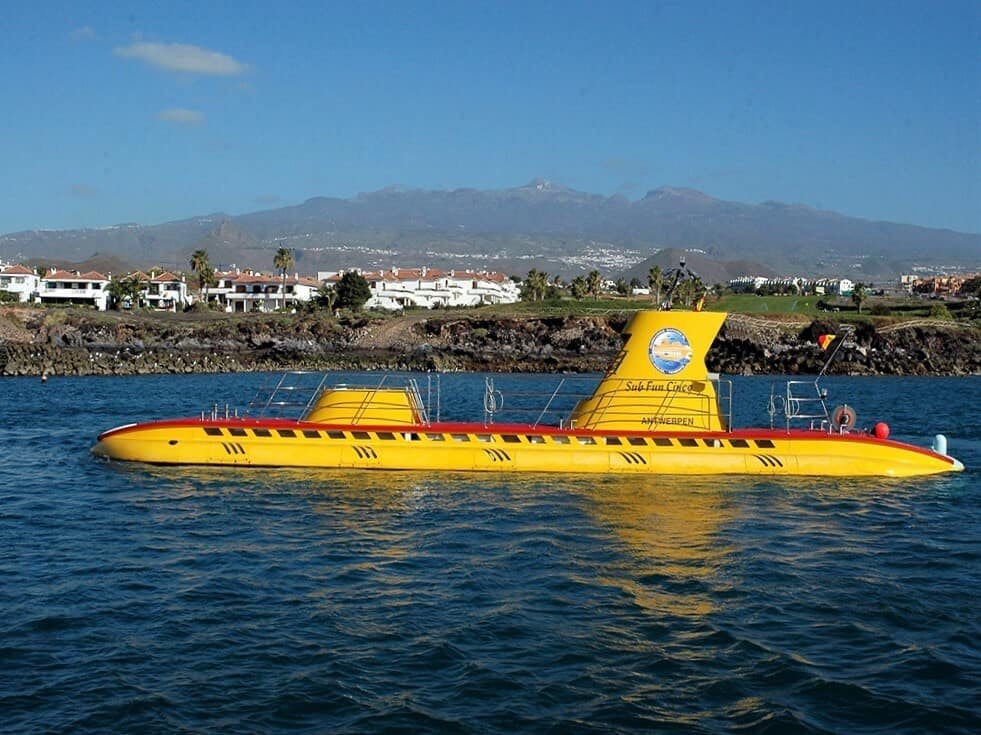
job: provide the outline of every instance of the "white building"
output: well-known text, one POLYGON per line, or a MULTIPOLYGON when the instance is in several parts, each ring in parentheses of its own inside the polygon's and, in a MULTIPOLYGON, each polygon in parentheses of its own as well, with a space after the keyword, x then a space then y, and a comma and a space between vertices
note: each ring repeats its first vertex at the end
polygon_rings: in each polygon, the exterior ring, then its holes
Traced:
POLYGON ((138 271, 125 276, 123 280, 135 280, 140 282, 142 287, 139 297, 140 305, 159 310, 177 311, 182 310, 191 303, 185 277, 175 275, 168 271, 157 273, 153 271, 149 274, 138 271))
POLYGON ((851 295, 854 289, 854 284, 851 280, 842 278, 842 279, 823 278, 821 279, 815 279, 811 283, 816 294, 827 295, 847 296, 851 295))
POLYGON ((38 291, 41 304, 73 304, 91 306, 98 310, 104 311, 107 307, 107 288, 111 280, 100 273, 93 271, 84 274, 77 271, 70 271, 53 269, 41 278, 38 291))
POLYGON ((25 302, 36 301, 41 279, 33 270, 21 264, 4 266, 0 272, 0 289, 17 295, 19 302, 25 302))
POLYGON ((757 291, 763 287, 771 287, 787 289, 792 286, 802 291, 811 291, 819 295, 833 295, 846 296, 851 294, 854 288, 853 282, 848 279, 826 278, 780 277, 767 277, 746 275, 729 280, 728 285, 736 291, 757 291))
POLYGON ((190 300, 185 277, 176 275, 168 271, 155 275, 151 274, 145 293, 146 303, 153 308, 175 311, 181 310, 189 304, 190 300))
POLYGON ((284 308, 293 308, 298 304, 312 301, 320 287, 319 282, 309 278, 301 278, 296 274, 286 277, 285 284, 282 275, 267 275, 252 271, 235 269, 229 272, 215 272, 217 285, 208 289, 207 298, 216 300, 224 306, 225 311, 234 313, 269 312, 284 308))
MULTIPOLYGON (((391 310, 401 310, 408 307, 426 308, 475 306, 485 304, 516 303, 520 297, 519 286, 502 273, 429 269, 403 269, 394 267, 389 270, 361 273, 368 283, 372 295, 364 307, 391 310)), ((337 285, 345 272, 335 272, 319 273, 318 278, 328 286, 337 285)))
POLYGON ((767 283, 768 278, 760 276, 753 276, 747 275, 731 279, 728 283, 729 287, 738 290, 756 291, 767 283))

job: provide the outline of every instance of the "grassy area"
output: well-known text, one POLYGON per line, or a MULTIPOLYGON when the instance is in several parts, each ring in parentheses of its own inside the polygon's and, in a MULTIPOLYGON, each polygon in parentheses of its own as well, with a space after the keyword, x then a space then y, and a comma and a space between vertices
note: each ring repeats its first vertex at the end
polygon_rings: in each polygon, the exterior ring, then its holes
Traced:
POLYGON ((827 316, 847 322, 859 322, 872 320, 878 323, 890 323, 913 319, 931 318, 935 319, 974 318, 979 310, 977 303, 968 301, 951 303, 901 296, 871 296, 866 300, 860 314, 851 298, 828 296, 759 296, 752 294, 729 294, 718 300, 710 300, 705 304, 707 310, 746 314, 801 315, 812 319, 827 316))
MULTIPOLYGON (((872 320, 887 323, 931 316, 931 309, 939 303, 907 298, 885 297, 871 297, 866 301, 860 315, 851 299, 826 296, 758 296, 754 294, 728 294, 719 299, 709 298, 704 305, 706 311, 724 311, 730 313, 777 317, 795 317, 812 320, 823 317, 828 317, 847 322, 862 322, 872 320)), ((606 315, 655 308, 649 296, 639 297, 614 297, 586 298, 580 301, 568 299, 495 305, 461 309, 412 310, 405 313, 419 313, 427 315, 476 314, 487 317, 570 316, 606 315)))
MULTIPOLYGON (((516 303, 477 307, 477 310, 470 309, 464 310, 471 313, 475 311, 483 315, 506 316, 583 316, 608 314, 612 312, 636 311, 653 307, 649 298, 642 299, 621 297, 615 298, 601 298, 596 299, 586 298, 580 301, 569 299, 533 302, 523 301, 516 303)), ((443 310, 442 313, 449 314, 453 310, 443 310)))
POLYGON ((760 296, 753 294, 729 294, 718 300, 710 300, 706 305, 706 310, 748 314, 797 314, 813 317, 823 314, 817 303, 825 297, 817 296, 760 296))
MULTIPOLYGON (((793 321, 826 317, 852 323, 872 321, 879 325, 900 322, 911 319, 937 318, 931 311, 944 303, 904 297, 869 297, 859 315, 851 299, 820 296, 758 296, 754 294, 728 294, 718 299, 708 298, 704 310, 772 317, 796 317, 793 321)), ((523 317, 582 317, 629 313, 634 311, 655 308, 650 296, 622 297, 608 296, 599 298, 569 299, 445 309, 407 309, 403 315, 418 318, 451 317, 455 315, 494 318, 523 317)), ((70 314, 82 314, 92 321, 110 323, 200 324, 253 323, 258 319, 286 324, 317 318, 329 322, 334 321, 331 313, 324 310, 302 311, 297 314, 230 314, 219 311, 205 310, 182 313, 134 311, 98 312, 88 309, 15 305, 2 305, 2 309, 42 314, 48 326, 67 321, 70 314)), ((962 322, 981 323, 981 304, 974 302, 949 303, 950 315, 962 322)), ((372 311, 360 316, 399 318, 401 314, 372 311)))

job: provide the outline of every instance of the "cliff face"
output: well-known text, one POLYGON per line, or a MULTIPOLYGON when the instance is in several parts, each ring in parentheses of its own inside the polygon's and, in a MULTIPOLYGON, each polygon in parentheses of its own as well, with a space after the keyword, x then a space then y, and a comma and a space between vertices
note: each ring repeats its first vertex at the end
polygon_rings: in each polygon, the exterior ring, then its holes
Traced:
MULTIPOLYGON (((355 317, 338 320, 323 315, 101 314, 89 311, 6 307, 0 310, 0 375, 105 375, 213 372, 290 369, 390 369, 519 372, 596 372, 604 370, 620 348, 625 316, 489 318, 460 312, 390 318, 355 317)), ((834 374, 981 375, 981 330, 949 323, 920 321, 878 327, 862 326, 851 336, 828 372, 834 374)), ((834 322, 773 322, 731 315, 708 355, 709 370, 730 374, 814 374, 820 370, 827 356, 813 341, 819 333, 843 331, 834 322)))

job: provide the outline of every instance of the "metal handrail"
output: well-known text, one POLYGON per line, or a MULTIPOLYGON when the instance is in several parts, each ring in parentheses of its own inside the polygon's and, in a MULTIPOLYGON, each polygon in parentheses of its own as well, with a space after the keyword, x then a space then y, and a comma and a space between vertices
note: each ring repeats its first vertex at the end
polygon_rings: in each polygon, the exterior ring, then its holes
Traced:
POLYGON ((280 416, 291 408, 302 414, 308 410, 322 389, 327 377, 321 373, 306 371, 289 371, 279 375, 278 380, 270 387, 261 388, 253 398, 247 408, 246 413, 250 415, 266 416, 273 414, 280 416), (311 375, 320 377, 317 384, 313 386, 301 384, 302 377, 311 375), (294 394, 299 397, 293 399, 294 394))
MULTIPOLYGON (((369 392, 354 409, 353 420, 360 420, 370 407, 378 392, 394 382, 391 375, 384 374, 371 386, 343 383, 330 384, 331 374, 308 371, 288 371, 279 375, 271 384, 261 387, 246 408, 245 414, 255 417, 282 417, 287 415, 298 420, 308 414, 327 385, 336 389, 362 387, 369 392), (317 376, 316 382, 303 383, 303 379, 309 376, 317 376)), ((417 379, 406 376, 404 387, 409 393, 415 405, 419 407, 423 423, 429 424, 433 391, 431 387, 428 391, 428 402, 424 400, 417 379)), ((439 391, 437 386, 434 400, 439 401, 439 391)), ((437 415, 440 409, 436 406, 437 415)))
MULTIPOLYGON (((429 412, 427 403, 423 401, 419 388, 418 383, 415 378, 410 378, 407 382, 406 390, 408 390, 411 399, 418 408, 421 414, 420 418, 423 424, 428 426, 430 422, 429 412)), ((439 410, 438 403, 437 403, 437 414, 439 410)), ((431 397, 431 390, 429 392, 431 397)))
MULTIPOLYGON (((654 424, 663 423, 665 419, 692 418, 698 426, 698 418, 717 413, 723 429, 727 431, 732 427, 732 381, 715 376, 708 379, 715 389, 715 396, 699 396, 699 406, 678 405, 672 399, 673 390, 666 390, 638 395, 636 400, 616 399, 626 393, 627 379, 617 380, 613 387, 597 393, 598 378, 585 376, 569 378, 562 376, 551 390, 508 390, 509 402, 508 414, 518 416, 527 415, 529 423, 535 427, 543 423, 554 423, 564 427, 574 428, 572 415, 583 400, 593 399, 590 412, 590 423, 595 426, 625 420, 654 417, 654 424), (535 406, 525 405, 535 398, 535 406), (656 394, 660 400, 653 399, 656 394)), ((485 423, 493 423, 498 414, 503 412, 504 398, 491 378, 485 378, 484 409, 485 423)), ((679 381, 653 379, 645 382, 671 384, 679 381)))
MULTIPOLYGON (((498 389, 492 376, 485 377, 483 408, 485 425, 499 421, 531 424, 536 427, 543 424, 573 427, 573 417, 584 400, 593 399, 588 405, 590 425, 598 428, 627 421, 651 427, 684 426, 691 430, 712 428, 706 416, 718 416, 722 431, 732 428, 732 382, 712 373, 707 380, 714 388, 713 395, 685 393, 685 400, 680 399, 675 380, 651 379, 643 382, 664 386, 639 392, 627 391, 628 379, 601 379, 595 376, 558 376, 555 386, 545 388, 506 388, 508 407, 505 411, 505 393, 498 389), (596 391, 601 380, 605 380, 604 390, 596 391)), ((378 374, 373 381, 331 382, 332 375, 303 371, 292 371, 281 375, 269 386, 260 390, 249 405, 245 415, 288 417, 300 420, 307 415, 325 389, 359 389, 365 392, 351 400, 347 407, 354 422, 363 420, 381 399, 380 393, 387 389, 405 389, 413 406, 418 407, 418 420, 425 425, 441 418, 441 382, 439 374, 428 374, 425 397, 417 375, 395 374, 378 374)), ((771 395, 771 427, 776 419, 775 406, 800 405, 806 398, 789 388, 787 396, 771 395)), ((828 420, 827 408, 822 402, 822 413, 814 416, 828 420)), ((804 417, 803 411, 794 408, 793 418, 804 417)))
POLYGON ((831 418, 826 404, 827 392, 819 386, 820 377, 812 381, 788 380, 785 384, 783 395, 777 394, 772 385, 768 409, 771 429, 775 426, 777 414, 782 414, 784 426, 789 431, 795 421, 808 422, 809 428, 826 428, 831 425, 831 418), (800 389, 803 385, 813 387, 814 395, 803 395, 800 389))
POLYGON ((564 386, 566 382, 564 378, 560 380, 555 389, 549 397, 545 405, 533 423, 533 425, 537 427, 541 422, 549 413, 552 405, 561 390, 564 386))

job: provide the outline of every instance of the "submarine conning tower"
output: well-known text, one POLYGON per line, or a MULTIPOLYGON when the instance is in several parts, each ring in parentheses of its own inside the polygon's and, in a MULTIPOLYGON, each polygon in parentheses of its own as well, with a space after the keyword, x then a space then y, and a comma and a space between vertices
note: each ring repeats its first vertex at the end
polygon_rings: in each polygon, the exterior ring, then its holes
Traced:
POLYGON ((716 384, 709 378, 704 358, 726 318, 726 313, 674 311, 637 311, 624 329, 626 342, 592 396, 579 402, 568 418, 571 428, 617 431, 698 432, 727 430, 719 405, 716 384))

